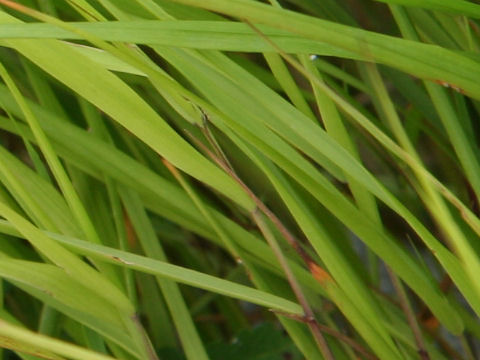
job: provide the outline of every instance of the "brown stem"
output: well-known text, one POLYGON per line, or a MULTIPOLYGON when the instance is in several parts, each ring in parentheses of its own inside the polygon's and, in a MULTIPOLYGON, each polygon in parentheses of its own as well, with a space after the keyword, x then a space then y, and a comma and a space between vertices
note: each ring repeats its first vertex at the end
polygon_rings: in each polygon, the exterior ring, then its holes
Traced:
POLYGON ((200 110, 202 114, 202 121, 203 125, 201 128, 201 130, 205 137, 216 153, 219 158, 222 159, 229 168, 233 168, 225 154, 215 138, 209 126, 208 127, 209 118, 208 114, 204 112, 204 110, 200 108, 200 110))
MULTIPOLYGON (((347 336, 336 330, 322 324, 318 324, 319 329, 324 333, 326 333, 334 337, 348 345, 353 349, 364 356, 368 360, 379 360, 375 355, 371 353, 361 345, 353 339, 347 336)), ((277 314, 291 319, 299 322, 308 323, 308 320, 303 316, 295 315, 275 310, 270 310, 277 314)))
POLYGON ((318 346, 323 356, 327 360, 335 360, 331 352, 325 339, 318 326, 319 325, 309 304, 285 257, 274 236, 258 212, 258 210, 262 211, 268 219, 269 219, 285 238, 290 245, 294 248, 310 268, 314 262, 311 258, 300 245, 298 241, 281 222, 239 177, 231 167, 220 157, 215 154, 191 134, 187 133, 196 144, 230 176, 236 181, 254 202, 256 207, 251 213, 252 218, 257 224, 280 264, 294 293, 302 308, 306 319, 308 319, 307 323, 318 346))
POLYGON ((289 283, 304 312, 304 319, 306 319, 306 323, 310 329, 325 359, 333 359, 333 356, 324 337, 320 331, 318 325, 319 325, 314 316, 314 314, 307 300, 284 255, 281 249, 267 225, 264 221, 262 217, 258 212, 258 207, 252 212, 252 216, 270 246, 286 275, 289 283))
POLYGON ((336 330, 321 324, 318 324, 319 329, 323 332, 328 334, 338 339, 348 345, 369 360, 379 360, 375 355, 371 353, 357 342, 353 339, 347 336, 336 330))
POLYGON ((426 349, 425 343, 419 326, 414 313, 409 302, 407 295, 400 281, 397 276, 393 273, 391 269, 387 265, 387 271, 397 294, 399 298, 401 308, 405 314, 409 325, 411 329, 414 336, 415 342, 417 346, 419 355, 422 360, 430 360, 430 357, 426 349))
POLYGON ((290 244, 303 260, 310 268, 310 264, 315 262, 301 246, 299 241, 295 237, 283 224, 280 220, 251 190, 238 176, 232 168, 192 135, 191 133, 187 132, 191 139, 219 166, 240 185, 247 194, 254 202, 257 208, 261 210, 272 222, 286 240, 290 244))

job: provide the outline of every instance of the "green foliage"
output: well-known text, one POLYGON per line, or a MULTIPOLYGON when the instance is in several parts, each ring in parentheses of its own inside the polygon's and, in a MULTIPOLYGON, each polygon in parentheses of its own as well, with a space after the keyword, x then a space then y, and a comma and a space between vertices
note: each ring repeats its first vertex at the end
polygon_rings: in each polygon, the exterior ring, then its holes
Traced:
POLYGON ((477 1, 407 0, 282 0, 122 0, 16 1, 0 0, 0 349, 0 358, 45 359, 199 360, 368 359, 480 359, 480 246, 479 118, 480 114, 480 6, 477 1))
MULTIPOLYGON (((228 359, 235 360, 249 359, 254 360, 282 360, 286 359, 297 360, 302 359, 301 353, 296 348, 293 342, 280 329, 276 329, 272 323, 264 323, 247 330, 242 330, 232 339, 228 342, 221 342, 209 344, 207 348, 209 359, 216 360, 228 359)), ((165 349, 160 349, 159 353, 160 357, 172 360, 180 360, 185 359, 180 351, 170 348, 165 349)))
POLYGON ((242 331, 234 338, 230 344, 225 343, 213 344, 209 347, 209 354, 211 358, 217 360, 224 359, 239 360, 248 358, 254 360, 279 360, 288 359, 297 360, 301 358, 297 350, 293 347, 293 343, 284 334, 269 323, 265 323, 254 328, 248 331, 242 331))

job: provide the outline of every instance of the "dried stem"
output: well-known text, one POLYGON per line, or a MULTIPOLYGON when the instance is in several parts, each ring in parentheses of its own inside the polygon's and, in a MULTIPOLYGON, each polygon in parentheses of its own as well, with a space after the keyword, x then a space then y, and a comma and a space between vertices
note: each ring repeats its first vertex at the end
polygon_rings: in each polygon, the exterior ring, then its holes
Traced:
POLYGON ((259 208, 258 207, 252 212, 252 216, 274 253, 286 275, 288 281, 304 312, 304 320, 310 329, 325 359, 333 359, 333 356, 329 348, 323 335, 320 331, 319 325, 314 316, 314 314, 307 300, 284 255, 278 243, 259 212, 258 213, 259 208))
MULTIPOLYGON (((296 297, 304 312, 304 318, 305 322, 309 327, 320 350, 325 359, 330 360, 334 360, 333 356, 323 335, 320 330, 319 325, 309 304, 283 253, 274 236, 261 216, 258 211, 259 209, 267 217, 286 239, 289 244, 293 247, 306 263, 309 269, 314 262, 301 246, 299 242, 270 210, 238 176, 228 163, 214 153, 189 133, 188 133, 194 142, 231 177, 236 181, 254 202, 256 207, 251 213, 252 218, 257 224, 279 262, 296 297)), ((217 148, 218 145, 214 142, 213 147, 217 148)))
MULTIPOLYGON (((326 333, 334 337, 348 345, 353 349, 364 356, 368 360, 380 360, 375 355, 371 353, 361 345, 353 339, 345 335, 340 332, 325 325, 318 324, 319 329, 324 333, 326 333)), ((305 323, 306 321, 304 317, 280 311, 274 310, 270 310, 278 315, 286 317, 296 321, 305 323)))
POLYGON ((417 346, 419 355, 422 360, 430 360, 430 357, 426 349, 425 343, 419 326, 416 319, 415 315, 412 309, 406 293, 399 279, 387 265, 387 271, 397 294, 399 298, 400 305, 407 318, 407 321, 411 329, 414 336, 415 342, 417 346))

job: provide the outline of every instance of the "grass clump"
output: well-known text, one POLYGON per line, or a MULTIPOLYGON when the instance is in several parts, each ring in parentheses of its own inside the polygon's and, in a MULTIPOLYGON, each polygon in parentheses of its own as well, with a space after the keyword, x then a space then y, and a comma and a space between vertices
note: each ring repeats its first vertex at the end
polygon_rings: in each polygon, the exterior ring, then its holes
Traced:
POLYGON ((293 0, 260 2, 251 0, 0 1, 0 122, 2 145, 0 149, 0 345, 4 359, 321 359, 474 359, 480 357, 480 247, 480 175, 478 123, 480 112, 479 4, 473 1, 365 0, 323 1, 293 0))

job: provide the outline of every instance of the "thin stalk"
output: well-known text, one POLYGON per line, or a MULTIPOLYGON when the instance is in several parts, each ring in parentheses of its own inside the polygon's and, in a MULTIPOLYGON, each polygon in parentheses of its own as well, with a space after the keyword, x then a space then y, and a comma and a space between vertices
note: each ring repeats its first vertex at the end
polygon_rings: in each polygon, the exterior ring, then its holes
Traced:
POLYGON ((207 114, 202 110, 201 109, 202 115, 202 127, 201 129, 205 137, 214 150, 218 157, 222 159, 225 163, 225 164, 231 168, 232 168, 232 166, 227 157, 218 143, 213 134, 209 126, 208 125, 209 118, 207 114))
MULTIPOLYGON (((204 127, 204 133, 211 146, 213 147, 218 158, 215 158, 213 154, 197 139, 192 134, 188 133, 191 139, 204 151, 221 166, 229 167, 232 172, 234 171, 229 164, 228 160, 207 126, 204 127)), ((374 355, 370 353, 358 343, 337 331, 317 322, 320 331, 330 334, 349 345, 354 349, 361 353, 368 359, 377 359, 374 355)), ((257 224, 273 250, 276 248, 280 251, 280 256, 284 258, 280 248, 274 237, 258 211, 261 208, 257 207, 255 211, 251 214, 254 220, 257 224), (274 243, 270 244, 269 238, 273 239, 269 236, 273 236, 274 243), (268 231, 269 233, 264 232, 264 230, 268 231)), ((275 311, 275 313, 294 319, 294 320, 309 324, 308 317, 306 316, 300 317, 275 311)), ((312 273, 315 271, 322 272, 323 270, 315 264, 311 258, 302 257, 307 263, 312 273)), ((270 211, 267 207, 264 211, 270 211)), ((294 237, 291 234, 286 236, 294 237)), ((296 280, 292 274, 292 279, 296 280)), ((205 114, 205 119, 209 119, 208 118, 205 114)), ((275 218, 277 217, 273 214, 272 214, 275 218)), ((284 230, 289 233, 287 229, 284 230)))
POLYGON ((327 360, 334 359, 325 339, 318 326, 318 323, 310 306, 281 249, 274 236, 258 212, 258 210, 262 211, 280 232, 300 256, 311 270, 315 267, 319 267, 301 246, 298 240, 289 231, 276 216, 253 192, 239 177, 231 167, 195 138, 191 137, 207 154, 211 158, 229 175, 235 180, 255 203, 256 207, 251 213, 252 218, 254 219, 275 255, 286 276, 290 286, 301 306, 304 312, 304 319, 309 327, 322 354, 327 360))
POLYGON ((319 329, 324 333, 326 333, 338 339, 348 345, 357 352, 361 354, 365 359, 370 360, 380 360, 375 355, 366 350, 366 349, 353 339, 330 327, 320 324, 318 324, 319 329))
POLYGON ((283 224, 276 216, 253 192, 224 161, 218 157, 202 143, 191 134, 187 132, 190 138, 218 165, 238 183, 247 194, 255 203, 256 206, 268 217, 279 231, 307 265, 315 263, 310 256, 301 246, 299 241, 295 237, 283 224))
POLYGON ((387 271, 397 294, 399 299, 400 305, 407 318, 407 321, 411 329, 414 336, 415 342, 417 346, 419 355, 422 360, 430 360, 430 357, 426 348, 422 333, 419 326, 414 313, 413 312, 411 306, 404 288, 400 281, 393 271, 387 266, 387 271))
POLYGON ((285 274, 290 285, 304 311, 304 316, 307 324, 311 331, 324 358, 328 360, 334 360, 333 356, 323 335, 320 330, 319 325, 309 304, 306 298, 285 257, 275 237, 262 217, 257 208, 257 209, 252 212, 252 216, 275 255, 285 273, 285 274))
MULTIPOLYGON (((332 355, 323 336, 317 326, 318 324, 302 290, 278 244, 258 212, 258 207, 251 214, 252 218, 257 224, 267 240, 286 275, 287 279, 303 310, 304 314, 297 316, 301 319, 300 321, 306 323, 310 328, 318 347, 324 358, 328 360, 333 359, 332 355)), ((238 263, 244 265, 248 275, 252 282, 261 288, 265 286, 264 282, 253 265, 248 260, 241 256, 236 244, 231 241, 230 238, 223 228, 214 220, 210 213, 177 169, 166 160, 162 159, 166 166, 187 192, 207 220, 212 226, 217 234, 238 263)), ((210 150, 191 134, 187 133, 210 157, 220 164, 234 172, 230 167, 227 159, 222 150, 209 130, 205 126, 204 133, 216 154, 213 154, 210 150)), ((293 316, 291 314, 287 314, 274 312, 287 317, 293 316)))

